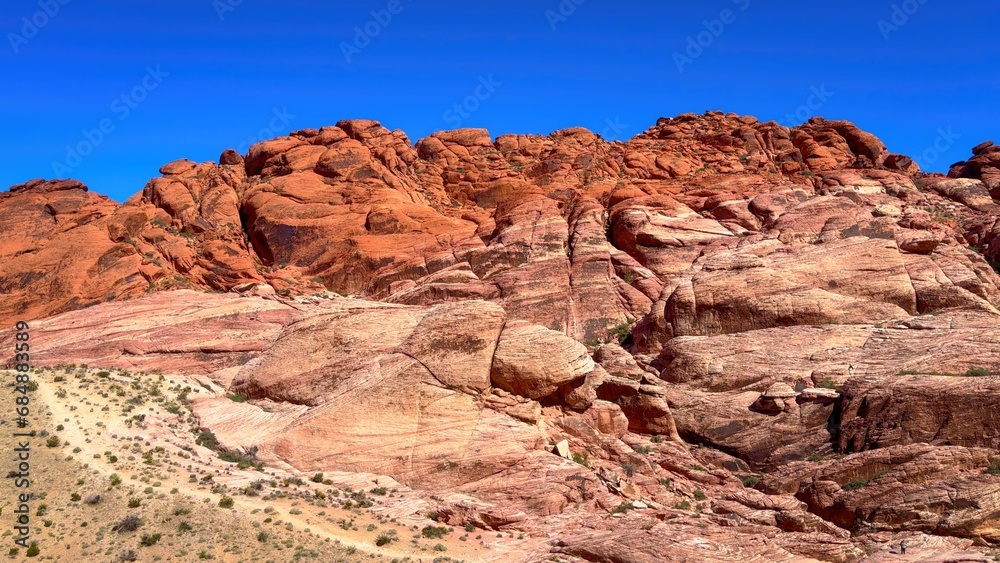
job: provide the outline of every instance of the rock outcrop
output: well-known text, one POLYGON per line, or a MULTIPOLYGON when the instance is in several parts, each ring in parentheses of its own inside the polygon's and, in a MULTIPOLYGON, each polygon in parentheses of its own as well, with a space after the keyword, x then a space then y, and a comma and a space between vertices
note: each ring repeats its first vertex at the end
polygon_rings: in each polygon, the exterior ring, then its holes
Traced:
POLYGON ((263 460, 303 471, 351 471, 387 475, 426 494, 442 522, 549 537, 551 552, 525 554, 524 562, 558 557, 570 561, 890 561, 901 537, 925 560, 977 560, 986 545, 1000 544, 1000 426, 995 415, 1000 402, 1000 147, 984 142, 946 175, 921 173, 915 163, 849 122, 815 118, 793 129, 731 113, 668 117, 626 142, 610 142, 580 127, 543 135, 501 135, 478 129, 439 132, 416 142, 373 121, 352 120, 256 143, 245 156, 226 149, 216 163, 172 162, 122 206, 71 180, 33 180, 0 195, 0 344, 9 341, 14 320, 30 320, 35 365, 67 363, 188 374, 219 394, 195 400, 194 412, 228 447, 255 448, 263 460))

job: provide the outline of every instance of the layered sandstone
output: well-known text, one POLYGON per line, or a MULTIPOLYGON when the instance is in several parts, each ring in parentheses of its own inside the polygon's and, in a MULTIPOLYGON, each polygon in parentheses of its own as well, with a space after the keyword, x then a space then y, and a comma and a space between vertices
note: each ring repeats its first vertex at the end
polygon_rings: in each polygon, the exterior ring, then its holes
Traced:
MULTIPOLYGON (((229 448, 255 448, 268 462, 307 471, 351 471, 386 475, 423 492, 447 524, 524 532, 550 541, 551 552, 569 561, 888 561, 901 538, 924 560, 978 560, 972 547, 1000 543, 1000 429, 993 414, 1000 405, 1000 150, 988 141, 946 175, 926 173, 851 123, 817 118, 791 129, 739 115, 712 112, 665 118, 627 142, 609 142, 580 127, 542 135, 502 135, 471 129, 436 133, 416 142, 373 121, 353 120, 257 143, 244 156, 225 150, 217 164, 175 161, 122 206, 71 180, 28 182, 0 195, 0 319, 33 321, 34 361, 187 373, 221 395, 197 400, 193 409, 229 448), (222 392, 248 397, 247 403, 229 401, 222 392)), ((530 553, 523 560, 546 560, 550 553, 530 553)))

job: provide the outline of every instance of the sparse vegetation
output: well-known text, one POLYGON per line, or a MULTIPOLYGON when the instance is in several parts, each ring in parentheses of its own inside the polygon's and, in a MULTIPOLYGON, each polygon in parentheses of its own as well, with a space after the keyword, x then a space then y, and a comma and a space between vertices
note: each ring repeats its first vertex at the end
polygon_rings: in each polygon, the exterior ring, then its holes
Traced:
POLYGON ((242 453, 237 451, 223 450, 218 451, 218 458, 227 462, 236 463, 239 469, 244 469, 253 468, 259 470, 263 469, 263 462, 257 459, 256 454, 257 448, 253 447, 242 453))
POLYGON ((985 471, 987 474, 994 475, 1000 475, 1000 459, 993 459, 988 466, 985 471))
POLYGON ((380 547, 387 545, 392 542, 394 538, 392 536, 383 533, 379 535, 376 539, 375 544, 380 547))
POLYGON ((859 478, 853 478, 841 488, 845 491, 851 491, 859 489, 865 487, 869 483, 869 479, 859 478))
POLYGON ((147 534, 142 536, 140 541, 140 545, 144 547, 148 547, 154 545, 159 542, 162 537, 162 533, 153 533, 151 534, 147 534))
POLYGON ((632 323, 627 321, 617 325, 610 331, 610 335, 616 338, 619 344, 624 344, 631 334, 632 323))
POLYGON ((626 513, 630 510, 634 510, 634 506, 632 502, 623 502, 613 509, 611 510, 612 514, 626 513))
POLYGON ((449 528, 442 526, 433 526, 429 525, 424 527, 421 531, 421 535, 426 538, 431 539, 438 539, 442 538, 449 532, 449 528))
POLYGON ((141 518, 135 514, 128 514, 112 527, 112 531, 122 533, 135 532, 142 524, 141 518))

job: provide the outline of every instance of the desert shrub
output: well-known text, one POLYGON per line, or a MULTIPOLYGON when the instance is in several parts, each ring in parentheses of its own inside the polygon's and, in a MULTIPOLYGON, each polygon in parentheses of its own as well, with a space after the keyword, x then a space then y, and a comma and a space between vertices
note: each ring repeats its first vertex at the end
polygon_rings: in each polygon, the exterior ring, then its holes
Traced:
POLYGON ((324 479, 324 474, 322 473, 316 473, 311 479, 312 482, 317 483, 323 483, 324 479))
POLYGON ((393 540, 392 536, 385 534, 380 534, 376 539, 375 544, 380 547, 384 546, 392 542, 393 540))
POLYGON ((363 491, 355 491, 357 492, 351 493, 350 498, 356 503, 358 508, 368 508, 374 505, 373 501, 367 497, 363 491))
POLYGON ((612 514, 617 514, 626 513, 630 510, 634 510, 634 505, 630 502, 623 502, 612 510, 612 514))
POLYGON ((269 537, 267 533, 263 531, 259 531, 256 537, 256 538, 258 542, 265 543, 268 539, 269 537))
POLYGON ((26 557, 34 557, 38 556, 40 552, 40 548, 33 542, 26 551, 26 557))
POLYGON ((617 340, 619 344, 624 344, 625 342, 631 334, 631 322, 624 322, 620 324, 615 326, 610 332, 611 336, 614 336, 617 340))
POLYGON ((199 428, 196 440, 196 444, 200 445, 212 450, 218 450, 219 446, 218 440, 212 431, 206 428, 199 428))
POLYGON ((686 500, 676 503, 673 507, 674 509, 679 510, 688 510, 692 507, 691 506, 690 502, 686 500))
POLYGON ((741 480, 744 486, 748 488, 754 488, 759 484, 760 480, 757 476, 751 475, 741 476, 741 480))
POLYGON ((990 462, 988 467, 986 468, 985 473, 993 475, 1000 475, 1000 459, 995 459, 990 462))
POLYGON ((223 450, 218 451, 218 456, 221 460, 232 463, 236 463, 239 469, 247 469, 252 467, 258 470, 263 469, 263 463, 256 456, 257 448, 253 447, 242 453, 237 451, 223 450))
POLYGON ((124 517, 112 527, 112 531, 122 533, 135 532, 142 524, 141 518, 135 514, 129 514, 124 517))
POLYGON ((130 498, 128 502, 128 507, 131 508, 137 508, 141 505, 141 500, 137 498, 130 498))
POLYGON ((46 442, 46 446, 50 448, 54 448, 60 446, 61 442, 58 436, 52 435, 47 438, 46 442))
POLYGON ((989 369, 983 368, 972 368, 965 372, 964 375, 966 377, 984 377, 992 375, 989 369))
POLYGON ((693 493, 693 497, 698 501, 702 501, 706 499, 707 497, 703 491, 699 489, 696 489, 693 493))
POLYGON ((439 539, 444 537, 449 531, 448 527, 442 526, 432 526, 428 525, 423 528, 421 532, 423 537, 430 539, 439 539))
POLYGON ((856 478, 851 480, 846 484, 842 486, 842 489, 846 491, 851 491, 859 489, 867 485, 869 481, 863 478, 856 478))
POLYGON ((134 549, 125 549, 118 555, 117 560, 119 563, 133 562, 138 560, 138 555, 134 549))
POLYGON ((158 533, 151 534, 147 534, 142 536, 140 540, 140 545, 146 547, 154 545, 162 538, 162 534, 158 533))
POLYGON ((95 505, 101 502, 102 499, 100 494, 91 494, 84 499, 84 503, 88 505, 95 505))
POLYGON ((382 486, 373 488, 368 492, 375 495, 382 496, 386 495, 388 491, 386 487, 382 486))
POLYGON ((234 500, 228 496, 223 496, 219 501, 218 506, 222 508, 232 508, 234 504, 234 500))

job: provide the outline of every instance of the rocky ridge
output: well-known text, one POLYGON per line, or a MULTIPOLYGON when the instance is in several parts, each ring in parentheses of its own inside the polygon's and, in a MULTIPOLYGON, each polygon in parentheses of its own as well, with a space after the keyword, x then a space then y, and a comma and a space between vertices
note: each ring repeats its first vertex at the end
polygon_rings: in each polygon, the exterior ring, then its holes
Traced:
POLYGON ((711 112, 665 119, 627 142, 608 142, 584 129, 493 138, 484 129, 440 132, 413 144, 400 132, 357 119, 256 144, 243 156, 226 150, 217 164, 174 161, 122 206, 73 181, 31 181, 0 196, 0 257, 0 317, 35 320, 39 362, 161 369, 203 378, 249 399, 249 403, 207 401, 194 406, 202 422, 233 447, 256 447, 267 459, 306 471, 343 470, 385 474, 433 496, 448 524, 521 531, 551 540, 551 552, 569 561, 760 560, 883 561, 902 537, 929 556, 977 558, 969 548, 1000 543, 1000 429, 995 422, 1000 368, 1000 151, 984 142, 946 175, 920 173, 913 162, 850 123, 816 118, 792 130, 744 116, 711 112))

